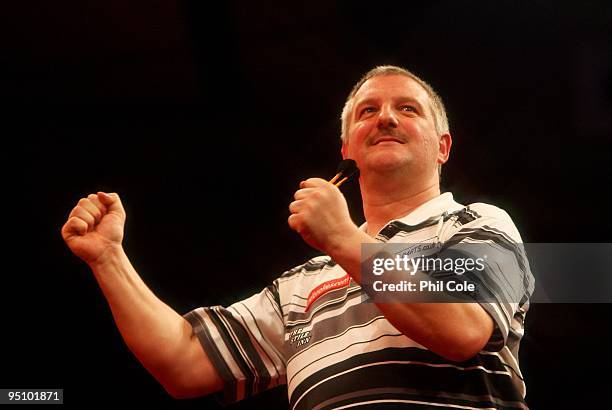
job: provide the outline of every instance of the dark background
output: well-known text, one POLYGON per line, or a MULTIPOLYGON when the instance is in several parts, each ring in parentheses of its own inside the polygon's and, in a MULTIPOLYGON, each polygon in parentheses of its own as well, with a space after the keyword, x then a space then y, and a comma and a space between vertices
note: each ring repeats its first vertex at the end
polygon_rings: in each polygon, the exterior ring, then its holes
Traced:
MULTIPOLYGON (((259 290, 285 270, 316 254, 286 225, 287 207, 300 180, 312 176, 331 177, 339 160, 339 113, 347 93, 362 74, 377 64, 398 64, 417 72, 440 92, 447 106, 454 143, 450 162, 443 169, 443 184, 461 203, 490 202, 509 211, 526 242, 608 242, 609 154, 612 142, 612 55, 610 47, 612 7, 610 2, 476 1, 382 2, 324 1, 299 4, 239 2, 90 0, 4 4, 1 25, 0 83, 4 176, 4 270, 0 388, 64 388, 66 403, 159 403, 165 407, 219 408, 211 397, 175 403, 140 365, 123 344, 104 299, 86 265, 70 254, 60 237, 60 229, 77 199, 97 190, 118 191, 128 212, 124 245, 136 269, 155 293, 181 314, 200 305, 230 304, 259 290)), ((520 362, 528 387, 527 401, 533 409, 580 408, 608 403, 610 304, 537 304, 529 311, 520 362)), ((277 389, 231 408, 286 408, 285 389, 277 389)), ((362 222, 358 188, 354 185, 344 187, 355 222, 362 222)))

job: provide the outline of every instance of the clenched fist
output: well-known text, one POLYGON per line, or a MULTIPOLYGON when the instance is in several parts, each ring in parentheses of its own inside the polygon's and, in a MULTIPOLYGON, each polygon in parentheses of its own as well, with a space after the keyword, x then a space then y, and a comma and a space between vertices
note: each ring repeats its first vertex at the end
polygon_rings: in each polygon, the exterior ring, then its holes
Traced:
POLYGON ((108 193, 99 192, 95 194, 91 194, 86 198, 82 198, 71 212, 61 231, 63 239, 74 254, 90 265, 96 264, 107 251, 114 247, 120 247, 122 241, 126 214, 117 193, 108 193))
POLYGON ((320 178, 311 178, 300 183, 300 189, 294 195, 295 201, 290 204, 289 209, 291 213, 288 219, 289 226, 300 234, 306 243, 328 254, 349 235, 358 229, 351 220, 345 198, 336 186, 320 178))

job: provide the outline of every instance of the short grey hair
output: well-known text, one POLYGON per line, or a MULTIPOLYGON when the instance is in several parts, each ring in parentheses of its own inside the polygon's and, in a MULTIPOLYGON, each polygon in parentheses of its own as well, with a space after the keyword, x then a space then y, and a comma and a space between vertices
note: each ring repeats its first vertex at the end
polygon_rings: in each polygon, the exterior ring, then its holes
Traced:
POLYGON ((412 79, 420 85, 425 90, 429 97, 430 101, 430 106, 433 116, 436 133, 440 136, 445 133, 449 133, 449 126, 446 111, 442 99, 429 84, 408 70, 397 66, 388 65, 378 66, 366 73, 354 86, 347 98, 341 114, 341 139, 344 144, 348 139, 348 128, 349 118, 352 112, 354 105, 354 98, 356 94, 366 81, 377 76, 398 75, 402 75, 412 79))

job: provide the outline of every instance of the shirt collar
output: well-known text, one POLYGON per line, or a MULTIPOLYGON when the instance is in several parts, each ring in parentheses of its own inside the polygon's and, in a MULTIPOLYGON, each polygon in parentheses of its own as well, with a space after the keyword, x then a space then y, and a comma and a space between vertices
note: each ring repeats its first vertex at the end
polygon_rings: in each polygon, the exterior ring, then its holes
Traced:
POLYGON ((400 218, 394 219, 405 224, 414 226, 430 218, 437 217, 443 213, 462 209, 464 206, 455 201, 451 192, 446 192, 433 198, 419 206, 408 214, 400 218))
MULTIPOLYGON (((398 221, 408 225, 414 226, 425 221, 425 220, 439 216, 446 212, 450 212, 462 209, 464 206, 455 201, 451 192, 446 192, 433 198, 422 204, 403 217, 397 218, 390 221, 387 224, 392 221, 398 221)), ((358 227, 365 232, 367 228, 367 222, 358 227)))

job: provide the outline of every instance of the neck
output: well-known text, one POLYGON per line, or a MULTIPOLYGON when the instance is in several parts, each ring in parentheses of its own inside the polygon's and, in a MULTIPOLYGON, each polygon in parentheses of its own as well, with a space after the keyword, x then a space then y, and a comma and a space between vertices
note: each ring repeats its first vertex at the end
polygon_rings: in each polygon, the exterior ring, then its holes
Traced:
POLYGON ((419 184, 413 184, 407 183, 405 178, 395 180, 392 178, 380 178, 373 177, 360 179, 364 214, 367 224, 367 233, 371 236, 375 236, 390 220, 405 216, 410 213, 424 203, 440 195, 440 190, 438 176, 419 184))

